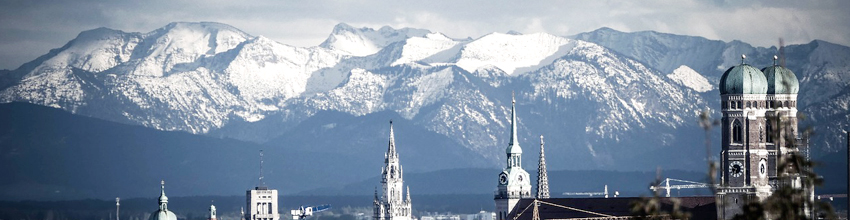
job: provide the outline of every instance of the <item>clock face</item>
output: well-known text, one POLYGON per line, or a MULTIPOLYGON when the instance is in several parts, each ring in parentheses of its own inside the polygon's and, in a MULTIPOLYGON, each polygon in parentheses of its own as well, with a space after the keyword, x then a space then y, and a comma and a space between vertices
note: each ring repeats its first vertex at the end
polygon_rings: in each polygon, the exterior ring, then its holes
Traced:
POLYGON ((499 182, 502 184, 506 184, 507 182, 507 175, 505 173, 501 173, 503 174, 500 174, 499 178, 499 182))
POLYGON ((767 168, 767 160, 763 158, 762 158, 759 163, 759 175, 762 177, 766 176, 767 168))
POLYGON ((523 181, 523 176, 522 175, 518 175, 518 181, 521 182, 523 181))
POLYGON ((743 164, 739 161, 734 161, 730 163, 729 168, 729 173, 734 177, 740 177, 743 173, 743 164))

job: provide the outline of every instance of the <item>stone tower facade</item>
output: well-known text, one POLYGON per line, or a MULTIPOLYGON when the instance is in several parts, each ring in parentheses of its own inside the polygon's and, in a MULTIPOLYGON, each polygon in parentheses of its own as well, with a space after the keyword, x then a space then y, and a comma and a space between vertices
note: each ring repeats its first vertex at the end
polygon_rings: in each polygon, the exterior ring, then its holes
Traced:
POLYGON ((742 207, 750 202, 762 201, 771 195, 783 182, 777 166, 784 154, 797 150, 789 144, 798 143, 797 124, 797 102, 798 82, 794 73, 783 67, 775 65, 760 70, 744 63, 745 56, 742 56, 742 63, 727 70, 723 75, 720 82, 722 139, 721 164, 718 168, 721 172, 721 179, 717 194, 720 202, 718 206, 718 216, 722 219, 731 219, 736 215, 742 213, 742 207))
POLYGON ((494 198, 496 204, 497 220, 506 220, 509 213, 513 210, 520 199, 529 198, 533 198, 531 192, 532 187, 530 183, 529 175, 521 166, 521 160, 522 150, 518 142, 517 127, 515 104, 515 100, 512 99, 511 118, 511 136, 510 141, 506 150, 507 160, 507 166, 499 175, 497 189, 495 193, 494 198))
POLYGON ((382 170, 382 196, 379 197, 377 189, 375 193, 373 214, 374 220, 408 220, 412 219, 412 208, 409 191, 409 187, 403 195, 403 170, 400 164, 398 154, 396 150, 394 139, 394 132, 392 122, 390 122, 389 143, 388 150, 385 156, 385 164, 382 170))

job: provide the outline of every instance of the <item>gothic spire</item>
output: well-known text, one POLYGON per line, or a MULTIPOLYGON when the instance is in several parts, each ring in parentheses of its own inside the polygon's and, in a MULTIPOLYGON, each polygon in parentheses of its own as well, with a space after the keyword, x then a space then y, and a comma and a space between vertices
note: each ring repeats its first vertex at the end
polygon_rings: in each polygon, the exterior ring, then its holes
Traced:
POLYGON ((398 158, 398 154, 397 154, 395 146, 394 133, 392 121, 391 119, 390 123, 389 140, 388 149, 386 157, 387 161, 385 162, 389 162, 391 157, 392 158, 398 158))
POLYGON ((406 201, 409 202, 410 202, 411 198, 410 200, 410 193, 409 186, 407 186, 406 191, 406 201))
POLYGON ((545 199, 549 198, 548 176, 546 166, 545 160, 544 145, 543 137, 541 134, 540 139, 540 152, 538 169, 537 188, 537 199, 545 199))

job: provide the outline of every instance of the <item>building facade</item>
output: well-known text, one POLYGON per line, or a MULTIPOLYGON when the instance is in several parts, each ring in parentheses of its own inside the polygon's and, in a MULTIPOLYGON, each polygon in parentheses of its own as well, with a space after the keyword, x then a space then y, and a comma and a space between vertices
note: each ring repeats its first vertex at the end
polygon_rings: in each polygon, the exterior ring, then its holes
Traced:
POLYGON ((722 132, 721 147, 720 186, 717 192, 718 202, 718 216, 722 219, 730 219, 744 211, 742 209, 746 203, 762 201, 771 195, 778 188, 794 181, 787 178, 800 178, 790 174, 779 174, 778 164, 782 163, 783 155, 797 151, 799 144, 805 142, 800 140, 797 129, 797 93, 799 89, 799 83, 793 72, 777 64, 774 56, 774 65, 760 70, 745 63, 746 56, 742 56, 742 63, 728 69, 723 75, 720 82, 721 108, 722 115, 721 122, 722 132))
POLYGON ((382 189, 380 198, 376 189, 375 193, 373 214, 374 220, 408 220, 413 219, 412 214, 412 208, 409 189, 406 190, 406 195, 403 191, 403 170, 399 160, 399 156, 396 150, 395 143, 393 126, 391 120, 390 124, 389 141, 387 153, 385 155, 385 164, 382 169, 382 189))
POLYGON ((511 137, 506 151, 507 159, 507 166, 499 175, 498 179, 497 190, 494 194, 497 216, 498 220, 506 220, 509 213, 513 210, 520 199, 527 198, 533 198, 531 191, 532 187, 530 183, 529 175, 521 166, 522 150, 518 142, 516 113, 515 106, 515 100, 512 96, 511 119, 511 137))
POLYGON ((278 208, 278 194, 277 190, 263 186, 259 186, 247 191, 246 194, 248 211, 243 218, 250 220, 279 220, 280 216, 278 208))

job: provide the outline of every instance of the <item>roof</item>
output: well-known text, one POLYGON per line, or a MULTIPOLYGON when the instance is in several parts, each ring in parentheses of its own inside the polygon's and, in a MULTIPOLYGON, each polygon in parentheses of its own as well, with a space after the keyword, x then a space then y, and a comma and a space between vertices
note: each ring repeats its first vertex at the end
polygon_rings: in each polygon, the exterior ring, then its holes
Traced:
POLYGON ((774 65, 769 67, 762 69, 767 81, 767 94, 797 94, 799 89, 799 82, 795 74, 791 70, 778 65, 774 65))
MULTIPOLYGON (((632 216, 630 207, 632 202, 641 200, 641 197, 618 197, 616 198, 560 198, 538 199, 542 202, 538 209, 538 214, 541 219, 560 219, 579 218, 602 217, 602 216, 574 210, 553 206, 545 203, 554 204, 597 213, 614 216, 632 216)), ((697 220, 702 219, 716 219, 716 210, 715 197, 711 196, 705 197, 679 197, 682 211, 691 212, 691 219, 697 220)), ((516 220, 531 220, 533 216, 533 208, 529 206, 535 199, 521 199, 511 212, 510 216, 514 216, 528 207, 528 209, 516 220)), ((672 210, 673 204, 670 198, 661 198, 662 202, 662 210, 668 211, 672 210)))
POLYGON ((767 80, 763 72, 756 68, 747 64, 741 64, 730 68, 722 75, 719 88, 721 94, 766 94, 768 85, 767 80))

